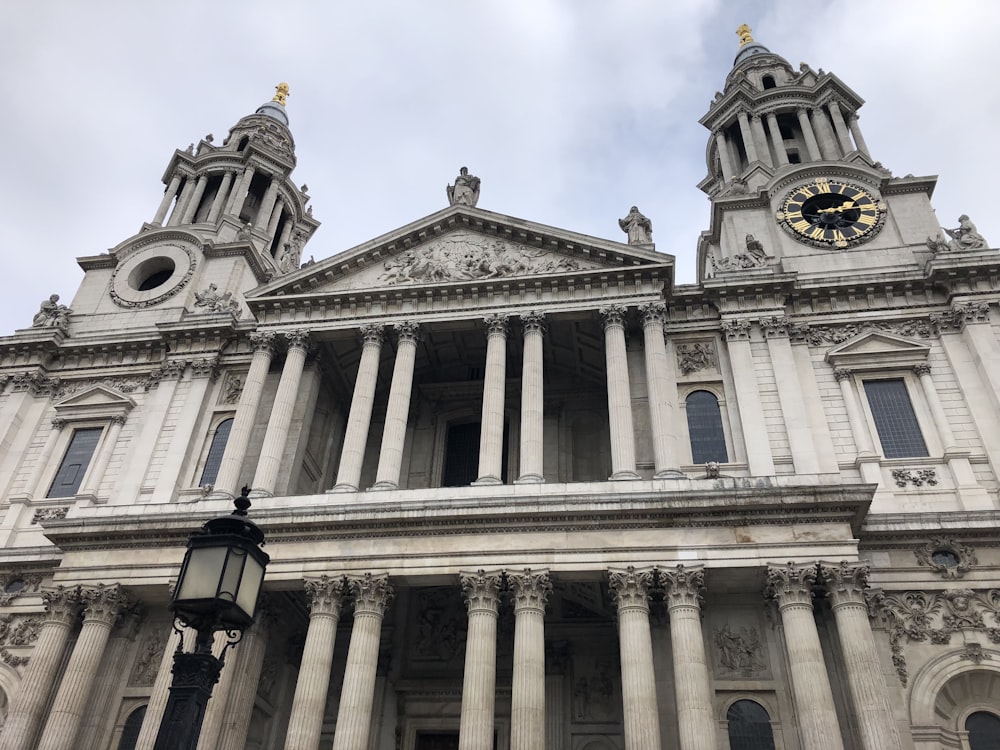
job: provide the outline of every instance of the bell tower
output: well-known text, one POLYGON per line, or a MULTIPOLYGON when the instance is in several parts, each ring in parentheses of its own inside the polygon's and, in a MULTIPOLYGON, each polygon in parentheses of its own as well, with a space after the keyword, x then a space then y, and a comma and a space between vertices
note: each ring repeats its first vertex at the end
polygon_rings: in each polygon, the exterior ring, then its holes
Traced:
POLYGON ((795 273, 801 277, 831 273, 864 274, 888 269, 919 268, 932 254, 926 239, 941 231, 929 202, 936 177, 896 177, 873 157, 859 127, 858 114, 864 100, 835 75, 801 62, 798 70, 753 38, 746 24, 738 28, 739 48, 722 91, 717 93, 701 123, 711 132, 706 152, 708 174, 698 185, 713 201, 711 228, 699 240, 699 277, 703 279, 734 273, 795 273))

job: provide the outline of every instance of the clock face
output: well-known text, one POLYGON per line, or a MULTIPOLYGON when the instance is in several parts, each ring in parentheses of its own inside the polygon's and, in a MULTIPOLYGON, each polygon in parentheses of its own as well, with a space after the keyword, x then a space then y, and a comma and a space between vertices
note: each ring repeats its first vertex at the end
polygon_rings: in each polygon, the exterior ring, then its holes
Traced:
POLYGON ((883 225, 886 213, 885 205, 872 196, 866 189, 858 185, 823 178, 819 178, 797 188, 787 195, 777 215, 780 224, 799 241, 818 246, 843 248, 864 242, 876 235, 883 225))

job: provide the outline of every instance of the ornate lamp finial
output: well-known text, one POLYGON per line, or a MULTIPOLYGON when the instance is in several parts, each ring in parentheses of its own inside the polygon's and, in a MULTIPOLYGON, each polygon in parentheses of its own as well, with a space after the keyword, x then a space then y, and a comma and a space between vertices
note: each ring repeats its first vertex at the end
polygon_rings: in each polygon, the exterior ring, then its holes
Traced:
POLYGON ((740 38, 740 46, 741 48, 747 44, 752 43, 754 40, 751 34, 751 28, 745 23, 740 25, 736 31, 737 34, 740 38))
POLYGON ((272 101, 276 102, 285 107, 287 101, 287 97, 289 94, 289 84, 282 82, 275 87, 276 91, 272 101))

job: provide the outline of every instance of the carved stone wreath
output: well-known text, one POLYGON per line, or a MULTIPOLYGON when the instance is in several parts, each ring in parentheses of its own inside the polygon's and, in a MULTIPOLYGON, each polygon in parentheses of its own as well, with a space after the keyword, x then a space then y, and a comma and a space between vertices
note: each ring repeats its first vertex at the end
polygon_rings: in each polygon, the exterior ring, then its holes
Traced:
POLYGON ((192 278, 197 267, 197 259, 192 248, 185 243, 176 241, 158 244, 131 254, 117 266, 112 274, 109 295, 118 306, 128 308, 146 308, 160 303, 172 297, 182 290, 192 278), (160 259, 171 262, 174 270, 170 278, 153 290, 141 291, 131 285, 130 278, 133 274, 139 272, 141 266, 160 259))
POLYGON ((974 550, 954 539, 939 537, 933 537, 925 546, 915 549, 914 553, 919 564, 930 567, 934 573, 940 574, 944 579, 958 579, 979 563, 974 550))

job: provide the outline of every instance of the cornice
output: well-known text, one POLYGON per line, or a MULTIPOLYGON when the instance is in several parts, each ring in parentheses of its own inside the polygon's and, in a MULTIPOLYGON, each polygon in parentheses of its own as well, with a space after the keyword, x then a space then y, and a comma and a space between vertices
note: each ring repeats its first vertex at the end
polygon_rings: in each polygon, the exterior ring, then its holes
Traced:
POLYGON ((259 252, 248 242, 244 240, 240 240, 229 243, 222 243, 206 242, 202 250, 204 257, 208 258, 225 257, 239 257, 243 258, 254 275, 256 281, 260 284, 265 284, 275 276, 275 269, 270 265, 264 263, 259 252))

